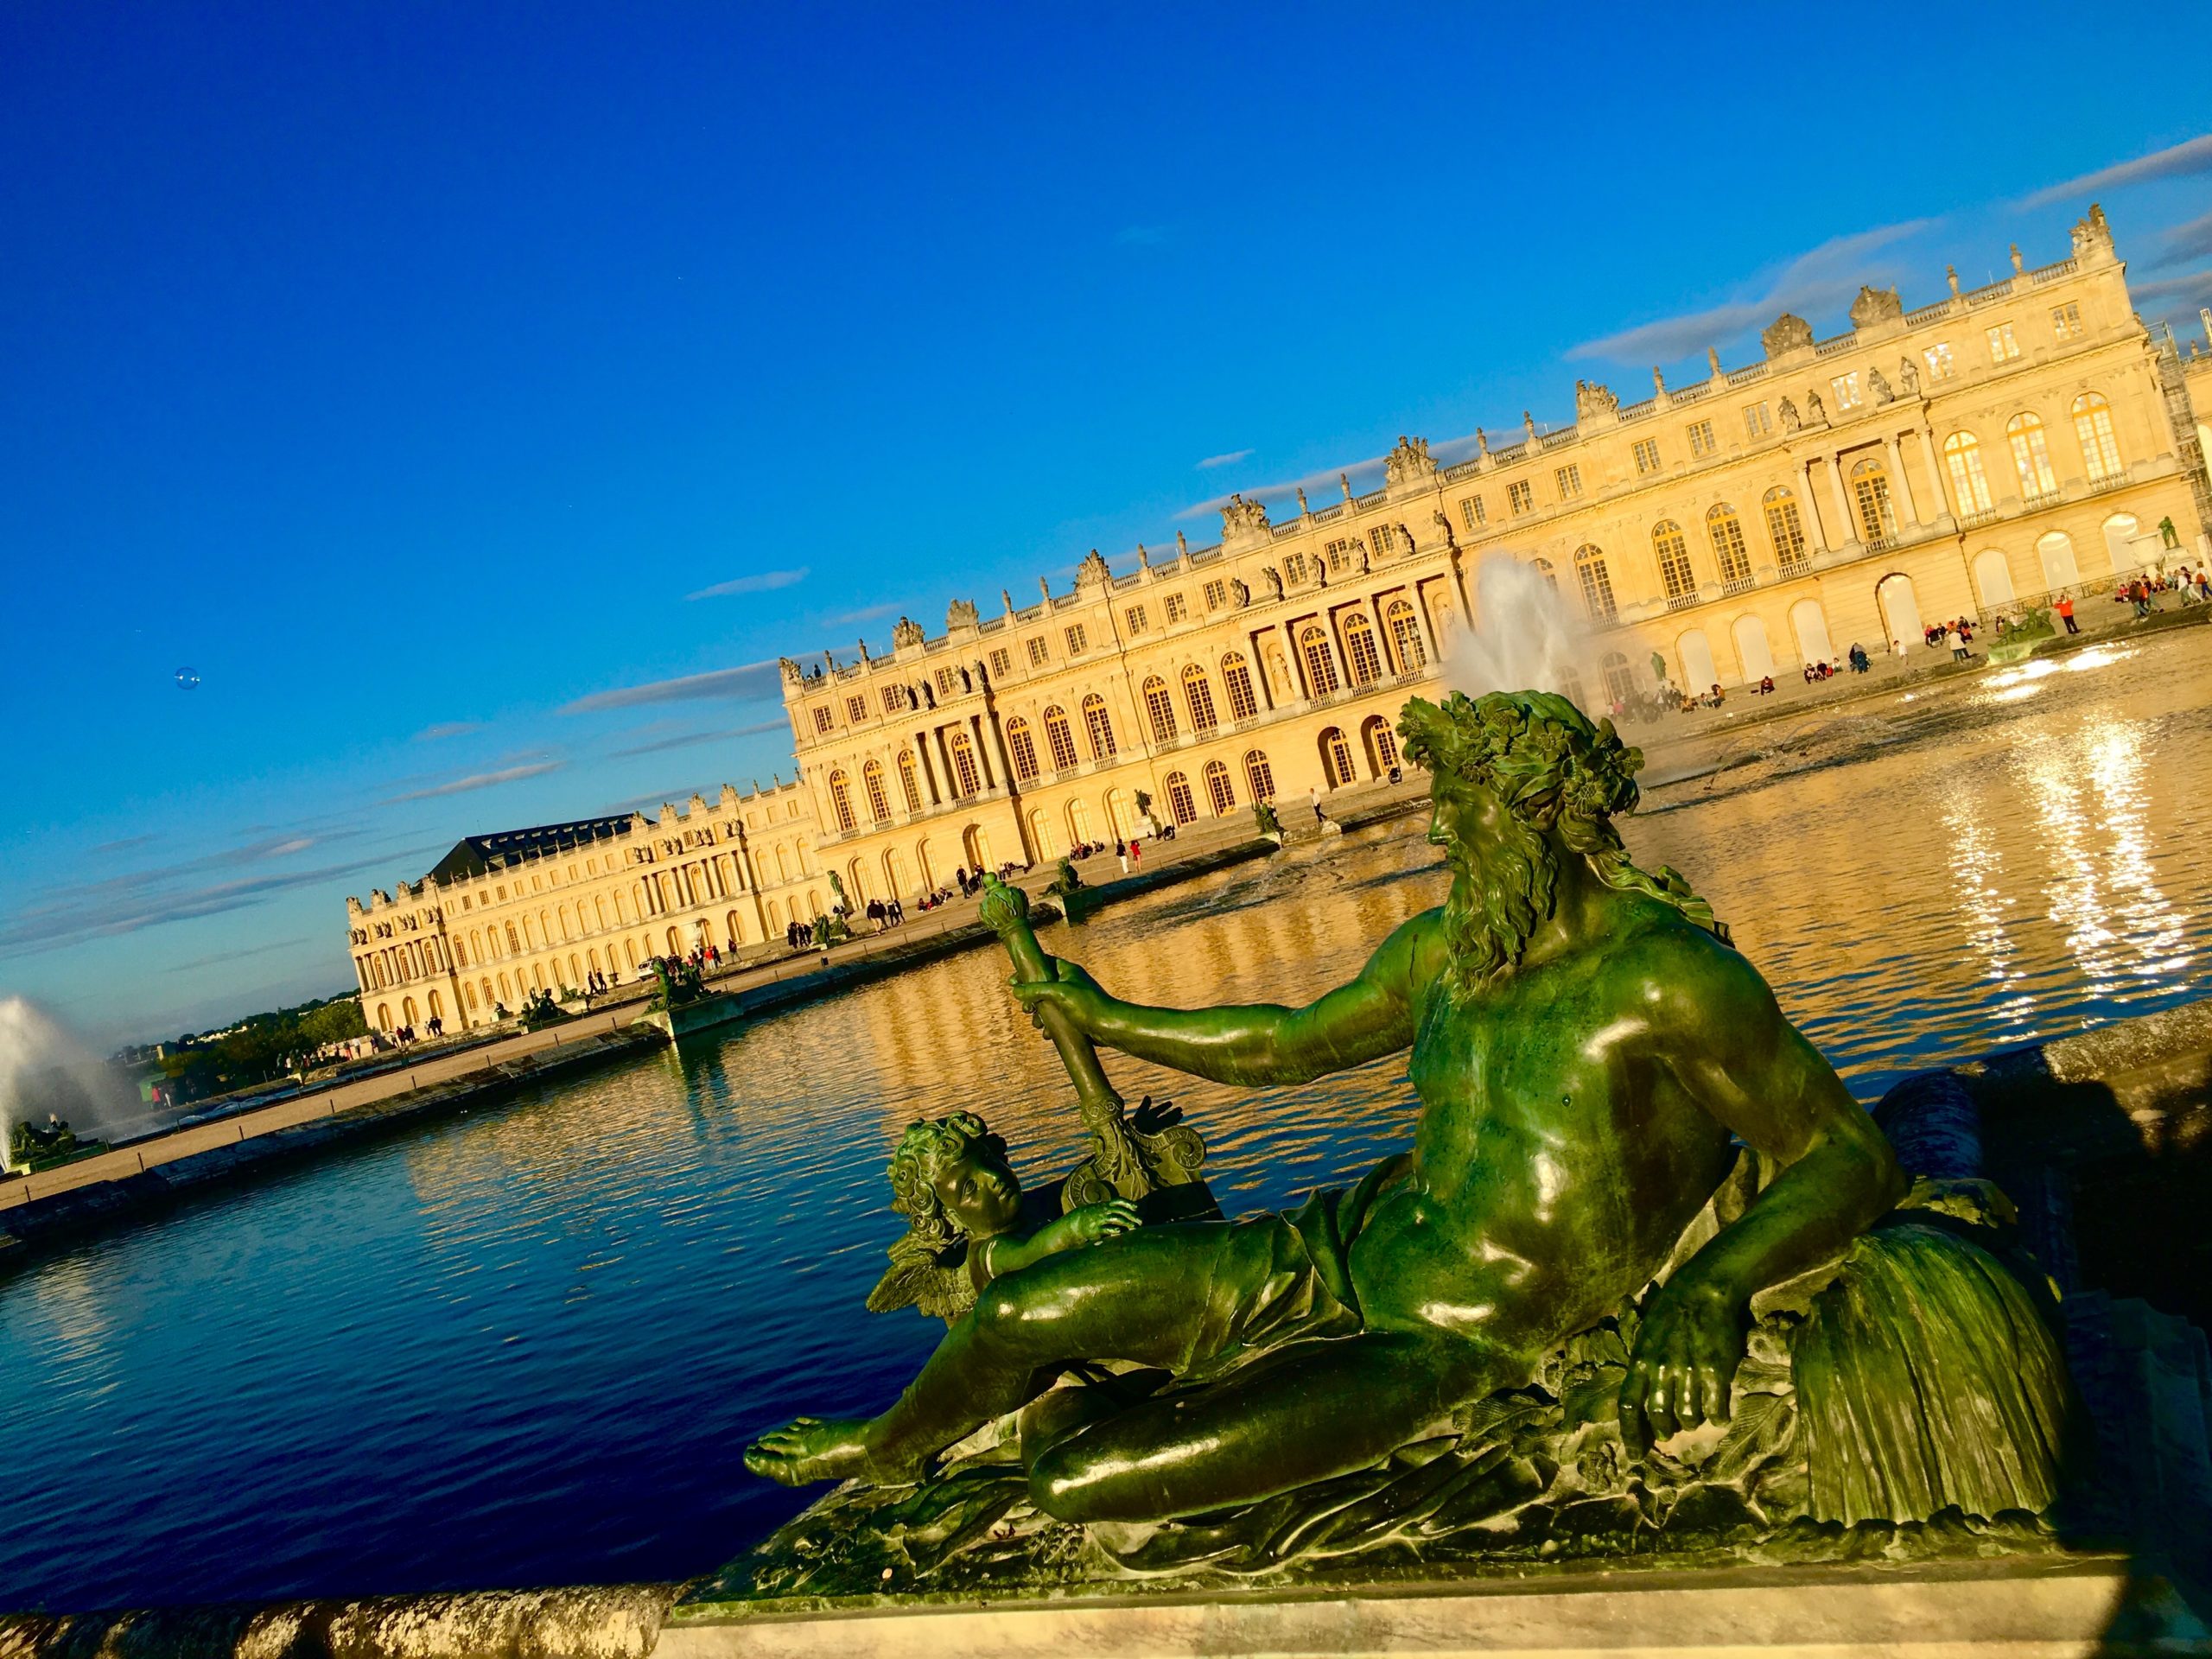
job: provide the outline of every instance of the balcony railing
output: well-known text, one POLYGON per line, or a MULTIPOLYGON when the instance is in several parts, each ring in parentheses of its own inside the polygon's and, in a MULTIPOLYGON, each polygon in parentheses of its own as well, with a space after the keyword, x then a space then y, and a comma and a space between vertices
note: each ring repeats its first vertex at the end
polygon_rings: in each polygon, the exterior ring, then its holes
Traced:
POLYGON ((2019 507, 2022 512, 2036 511, 2061 503, 2064 498, 2063 490, 2052 490, 2022 498, 2019 507))
POLYGON ((1751 575, 1747 573, 1740 575, 1725 578, 1721 585, 1725 594, 1737 594, 1751 590, 1756 585, 1756 578, 1751 575))
POLYGON ((1958 523, 1961 531, 1970 531, 1997 521, 2001 515, 1993 508, 1960 517, 1958 523))
POLYGON ((1669 595, 1666 601, 1666 607, 1670 612, 1688 608, 1699 603, 1699 596, 1694 592, 1669 595))

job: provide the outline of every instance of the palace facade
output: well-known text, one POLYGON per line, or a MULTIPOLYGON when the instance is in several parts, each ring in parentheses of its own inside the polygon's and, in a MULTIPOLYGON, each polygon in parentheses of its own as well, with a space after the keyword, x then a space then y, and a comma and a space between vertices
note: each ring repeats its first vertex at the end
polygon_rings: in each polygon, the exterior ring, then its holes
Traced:
POLYGON ((1146 817, 1192 824, 1382 777, 1398 760, 1393 722, 1406 695, 1438 679, 1442 652, 1474 608, 1473 564, 1495 551, 1529 563, 1586 625, 1583 664, 1557 689, 1599 708, 1650 686, 1656 661, 1677 686, 1738 685, 1901 639, 1917 651, 1923 624, 2069 589, 2079 594, 2166 557, 2162 519, 2191 548, 2212 547, 2212 497, 2186 365, 2136 318, 2105 215, 2095 207, 2073 228, 2071 257, 1994 283, 1908 310, 1895 290, 1860 289, 1847 332, 1826 340, 1789 314, 1764 331, 1762 360, 1694 382, 1625 404, 1604 385, 1577 384, 1575 423, 1545 433, 1527 415, 1515 439, 1440 467, 1421 438, 1402 438, 1386 460, 1383 487, 1274 521, 1259 501, 1231 497, 1219 544, 1151 557, 1119 577, 1094 550, 1071 588, 988 617, 959 600, 938 638, 902 618, 888 654, 782 667, 800 780, 772 791, 628 818, 594 820, 462 842, 422 883, 349 904, 355 963, 372 1025, 484 1023, 528 995, 711 939, 741 950, 830 908, 949 886, 954 871, 1051 861, 1073 844, 1131 834, 1146 817))

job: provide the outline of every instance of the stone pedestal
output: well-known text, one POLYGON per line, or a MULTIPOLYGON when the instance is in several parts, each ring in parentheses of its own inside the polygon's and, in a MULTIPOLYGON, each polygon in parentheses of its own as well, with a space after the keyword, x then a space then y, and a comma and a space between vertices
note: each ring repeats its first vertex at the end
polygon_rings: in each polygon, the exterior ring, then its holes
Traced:
POLYGON ((1043 1603, 914 1603, 798 1613, 728 1613, 681 1603, 661 1635, 652 1659, 1077 1659, 1094 1655, 1125 1659, 1262 1659, 1262 1656, 1483 1656, 1483 1659, 1652 1658, 1696 1654, 1819 1656, 1819 1659, 1965 1659, 1965 1656, 2212 1655, 2212 1636, 2164 1580, 2134 1577, 2122 1557, 2048 1557, 1930 1565, 1588 1572, 1268 1594, 1094 1598, 1043 1603))

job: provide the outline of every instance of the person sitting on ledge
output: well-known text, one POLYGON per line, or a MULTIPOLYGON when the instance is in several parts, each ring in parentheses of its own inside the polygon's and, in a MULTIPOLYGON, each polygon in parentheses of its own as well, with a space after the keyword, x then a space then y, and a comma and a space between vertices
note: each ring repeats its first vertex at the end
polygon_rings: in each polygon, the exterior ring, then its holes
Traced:
POLYGON ((1220 1083, 1295 1085, 1404 1050, 1421 1108, 1412 1145, 1347 1189, 1319 1191, 1294 1214, 1145 1227, 992 1278, 893 1405, 870 1420, 800 1419, 749 1447, 747 1466, 786 1484, 845 1478, 904 1484, 980 1426, 1021 1408, 1018 1446, 1036 1506, 1065 1522, 1153 1521, 1248 1503, 1376 1464, 1463 1404, 1532 1381, 1548 1352, 1649 1285, 1748 1143, 1780 1173, 1649 1297, 1618 1398, 1624 1431, 1661 1438, 1726 1414, 1756 1293, 1831 1260, 1904 1195, 1907 1185, 1886 1140, 1679 875, 1633 864, 1612 820, 1635 807, 1640 754, 1556 695, 1528 692, 1408 702, 1400 728, 1406 756, 1431 773, 1433 842, 1452 874, 1446 902, 1401 925, 1354 979, 1300 1010, 1269 1005, 1179 1010, 1119 1001, 1070 963, 1014 990, 1034 1012, 1050 1007, 1096 1043, 1220 1083), (1133 1402, 1127 1389, 1039 1389, 1052 1370, 1089 1360, 1126 1361, 1172 1374, 1173 1388, 1133 1402))

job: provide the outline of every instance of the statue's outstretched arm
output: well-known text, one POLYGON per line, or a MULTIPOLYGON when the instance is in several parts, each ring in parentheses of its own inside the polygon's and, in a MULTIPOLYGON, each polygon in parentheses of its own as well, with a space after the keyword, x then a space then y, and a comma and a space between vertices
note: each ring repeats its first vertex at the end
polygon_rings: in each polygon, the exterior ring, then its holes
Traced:
POLYGON ((1724 1415, 1751 1301, 1758 1292, 1831 1259, 1903 1197, 1908 1185, 1885 1137, 1816 1049, 1785 1020, 1764 982, 1749 963, 1723 945, 1700 941, 1686 959, 1675 955, 1652 980, 1652 1058, 1707 1110, 1749 1145, 1783 1167, 1734 1223, 1724 1229, 1669 1279, 1648 1313, 1623 1401, 1624 1420, 1642 1409, 1656 1433, 1724 1415))
POLYGON ((1412 1043, 1416 1020, 1416 971, 1434 920, 1433 912, 1404 924, 1378 949, 1358 976, 1303 1008, 1251 1005, 1183 1010, 1127 1002, 1109 995, 1082 969, 1065 962, 1056 964, 1058 977, 1050 982, 1016 982, 1014 994, 1033 1010, 1048 1001, 1058 1007, 1086 1037, 1143 1059, 1216 1081, 1253 1086, 1300 1083, 1405 1048, 1412 1043))

